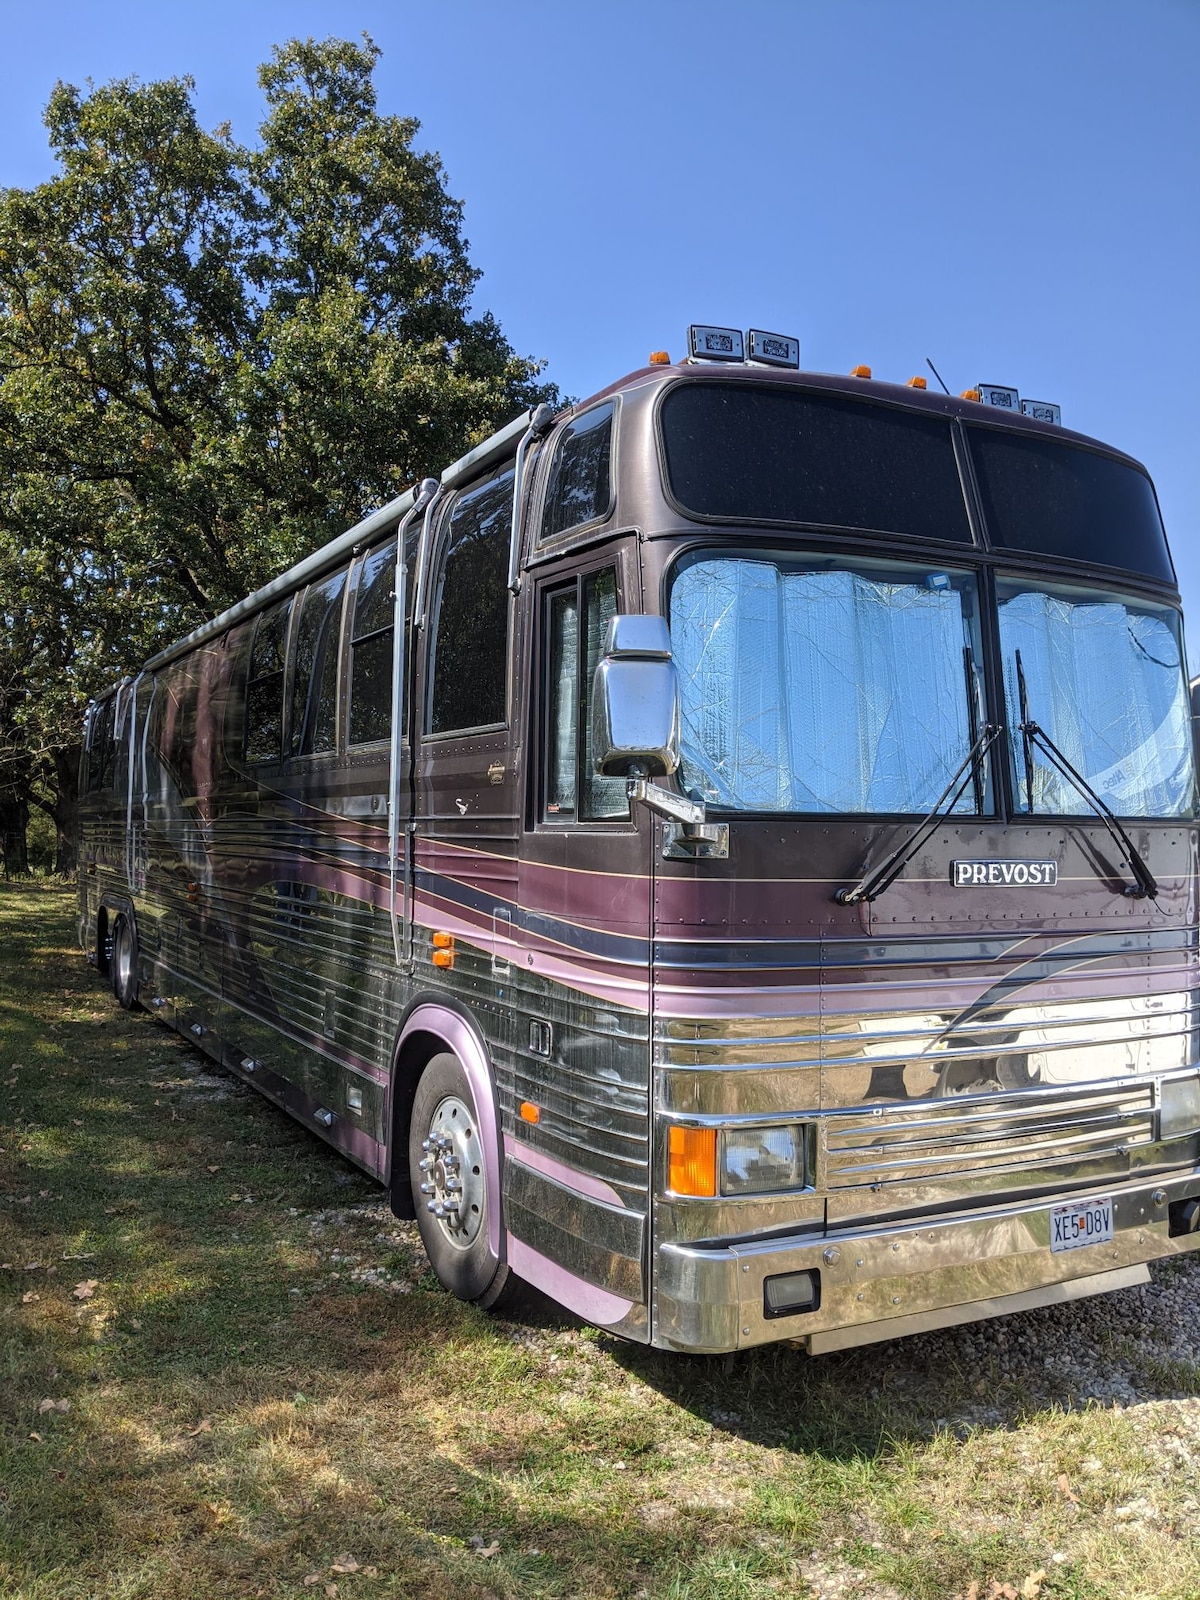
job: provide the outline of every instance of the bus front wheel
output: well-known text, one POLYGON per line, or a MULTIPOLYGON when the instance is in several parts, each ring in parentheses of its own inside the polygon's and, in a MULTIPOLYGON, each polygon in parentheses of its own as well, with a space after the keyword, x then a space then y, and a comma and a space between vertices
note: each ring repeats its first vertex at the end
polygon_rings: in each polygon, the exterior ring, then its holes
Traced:
POLYGON ((409 1136, 409 1165, 414 1205, 421 1235, 430 1263, 441 1284, 457 1297, 487 1308, 498 1306, 512 1280, 508 1268, 489 1247, 486 1191, 489 1162, 497 1158, 487 1149, 480 1132, 472 1090, 458 1057, 446 1052, 431 1058, 420 1077, 413 1105, 409 1136))

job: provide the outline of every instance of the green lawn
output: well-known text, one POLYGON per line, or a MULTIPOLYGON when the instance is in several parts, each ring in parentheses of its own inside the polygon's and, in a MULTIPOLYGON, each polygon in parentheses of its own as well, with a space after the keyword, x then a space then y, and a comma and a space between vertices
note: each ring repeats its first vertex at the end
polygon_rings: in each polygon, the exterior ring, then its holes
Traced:
POLYGON ((1071 1596, 1086 1600, 1200 1596, 1200 1372, 1158 1337, 1153 1298, 1196 1291, 1200 1275, 1192 1261, 1159 1271, 1155 1290, 1016 1319, 968 1347, 960 1330, 816 1360, 784 1345, 730 1360, 672 1357, 621 1344, 543 1306, 521 1324, 494 1320, 448 1298, 429 1277, 414 1225, 392 1220, 378 1188, 290 1120, 212 1067, 147 1014, 122 1014, 72 943, 73 895, 51 887, 0 886, 0 1595, 6 1600, 432 1596, 825 1597, 1071 1596))

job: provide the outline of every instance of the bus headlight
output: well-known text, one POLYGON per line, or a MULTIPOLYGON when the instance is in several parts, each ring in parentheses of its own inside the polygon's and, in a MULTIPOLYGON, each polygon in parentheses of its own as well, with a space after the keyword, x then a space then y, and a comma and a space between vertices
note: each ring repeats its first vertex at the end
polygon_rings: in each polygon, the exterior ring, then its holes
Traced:
POLYGON ((804 1187, 806 1183, 805 1140, 802 1126, 790 1126, 726 1129, 722 1137, 721 1190, 726 1195, 763 1193, 804 1187))
POLYGON ((1160 1085, 1160 1120, 1159 1137, 1164 1140, 1179 1138, 1200 1129, 1200 1077, 1193 1075, 1186 1078, 1162 1081, 1160 1085))

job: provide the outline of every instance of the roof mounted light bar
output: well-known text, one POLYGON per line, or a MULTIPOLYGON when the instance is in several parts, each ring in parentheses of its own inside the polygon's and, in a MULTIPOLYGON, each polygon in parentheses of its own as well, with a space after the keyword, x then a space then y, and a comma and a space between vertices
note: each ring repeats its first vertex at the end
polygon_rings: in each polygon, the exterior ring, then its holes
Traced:
POLYGON ((963 398, 967 398, 1014 413, 1057 426, 1061 426, 1061 408, 1055 403, 1021 399, 1016 388, 1000 385, 979 383, 974 390, 964 391, 963 398))
POLYGON ((688 330, 689 358, 690 362, 735 362, 795 369, 799 368, 799 341, 791 336, 750 328, 745 341, 739 329, 702 325, 691 325, 688 330))
POLYGON ((737 329, 699 325, 691 325, 688 330, 689 356, 692 361, 744 362, 743 333, 737 329))
POLYGON ((799 369, 799 340, 789 336, 751 328, 748 333, 749 360, 753 363, 784 368, 799 369))
POLYGON ((1021 410, 1022 414, 1039 421, 1061 426, 1061 407, 1054 403, 1037 401, 1028 399, 1021 399, 1021 410))

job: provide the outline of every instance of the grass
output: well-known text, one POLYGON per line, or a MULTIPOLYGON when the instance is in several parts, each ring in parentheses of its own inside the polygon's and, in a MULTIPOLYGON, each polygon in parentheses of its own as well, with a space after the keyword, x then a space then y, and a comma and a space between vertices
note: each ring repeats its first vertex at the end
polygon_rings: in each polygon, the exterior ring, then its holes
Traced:
POLYGON ((240 1596, 442 1597, 619 1596, 635 1600, 754 1600, 771 1595, 928 1600, 974 1592, 1094 1600, 1180 1600, 1200 1594, 1200 1545, 1194 1540, 1200 1456, 1200 1373, 1139 1334, 1096 1347, 1095 1370, 1120 1358, 1134 1398, 1100 1404, 1050 1370, 1063 1338, 1097 1338, 1085 1306, 1010 1320, 1021 1361, 971 1366, 956 1330, 815 1361, 784 1345, 729 1360, 670 1357, 613 1341, 542 1304, 522 1323, 494 1320, 446 1297, 431 1279, 414 1225, 395 1222, 370 1181, 272 1107, 219 1072, 146 1014, 122 1014, 71 941, 71 895, 36 885, 0 887, 0 1595, 6 1600, 228 1600, 240 1596))

